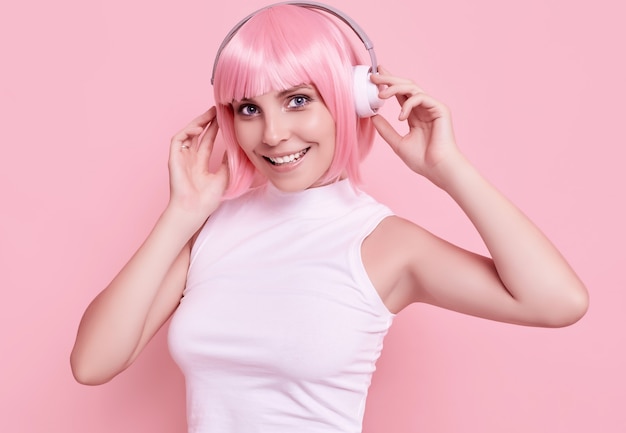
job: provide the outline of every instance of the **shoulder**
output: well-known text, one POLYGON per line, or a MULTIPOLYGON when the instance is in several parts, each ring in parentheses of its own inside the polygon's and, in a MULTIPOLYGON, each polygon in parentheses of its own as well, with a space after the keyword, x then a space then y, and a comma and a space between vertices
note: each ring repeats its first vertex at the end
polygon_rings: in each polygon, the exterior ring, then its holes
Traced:
POLYGON ((369 243, 372 247, 406 260, 415 259, 415 255, 423 251, 424 244, 438 238, 428 231, 415 223, 396 215, 391 215, 381 221, 379 225, 373 230, 368 239, 369 243))
POLYGON ((414 272, 417 263, 422 262, 424 257, 428 254, 428 246, 437 238, 429 232, 418 225, 396 215, 391 215, 381 221, 377 226, 363 242, 361 253, 364 266, 374 286, 390 311, 398 312, 409 304, 418 301, 414 288, 416 284, 414 272))

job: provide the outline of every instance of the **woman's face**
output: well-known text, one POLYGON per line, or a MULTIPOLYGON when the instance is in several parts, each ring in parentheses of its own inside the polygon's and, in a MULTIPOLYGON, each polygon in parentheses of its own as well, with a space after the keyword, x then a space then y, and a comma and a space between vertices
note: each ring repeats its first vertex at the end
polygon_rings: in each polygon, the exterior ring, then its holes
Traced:
POLYGON ((335 121, 314 85, 301 85, 282 91, 273 91, 248 99, 233 102, 235 135, 240 146, 257 169, 280 190, 287 192, 300 191, 317 185, 317 181, 325 174, 333 160, 335 148, 335 121))

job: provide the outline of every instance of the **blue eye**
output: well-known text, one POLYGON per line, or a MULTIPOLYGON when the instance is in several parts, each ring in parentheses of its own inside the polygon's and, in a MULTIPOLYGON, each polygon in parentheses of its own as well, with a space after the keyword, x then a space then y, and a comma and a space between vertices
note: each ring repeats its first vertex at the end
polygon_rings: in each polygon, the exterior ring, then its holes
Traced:
POLYGON ((257 114, 258 114, 259 110, 255 105, 249 104, 243 104, 237 109, 238 113, 243 115, 246 116, 253 116, 257 114))
POLYGON ((294 95, 289 101, 288 107, 291 108, 299 108, 305 106, 311 100, 308 96, 302 95, 294 95))

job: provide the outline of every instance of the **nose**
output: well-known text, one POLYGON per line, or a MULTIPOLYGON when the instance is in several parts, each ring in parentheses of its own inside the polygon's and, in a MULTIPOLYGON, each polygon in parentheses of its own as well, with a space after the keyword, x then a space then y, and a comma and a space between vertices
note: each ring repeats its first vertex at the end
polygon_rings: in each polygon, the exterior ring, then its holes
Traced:
POLYGON ((266 110, 264 114, 264 128, 263 139, 264 143, 270 146, 276 146, 288 139, 290 135, 290 131, 289 122, 285 113, 279 109, 277 110, 266 110))

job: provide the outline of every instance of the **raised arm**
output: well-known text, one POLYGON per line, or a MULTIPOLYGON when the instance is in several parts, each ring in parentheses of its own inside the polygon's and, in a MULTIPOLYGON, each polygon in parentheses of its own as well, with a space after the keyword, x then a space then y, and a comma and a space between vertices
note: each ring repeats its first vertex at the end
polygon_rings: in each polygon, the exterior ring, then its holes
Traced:
POLYGON ((178 305, 185 284, 192 238, 212 212, 218 207, 227 183, 227 170, 224 164, 215 174, 208 171, 208 161, 218 129, 215 119, 215 109, 213 108, 197 118, 172 138, 169 159, 170 183, 170 201, 145 241, 112 281, 90 304, 83 315, 70 359, 74 376, 80 383, 96 385, 106 382, 129 366, 178 305))
POLYGON ((450 309, 495 320, 537 326, 565 326, 578 320, 587 309, 588 298, 585 287, 556 248, 526 216, 482 176, 456 147, 449 110, 410 81, 396 77, 382 68, 380 75, 371 77, 373 82, 387 87, 379 93, 384 98, 396 97, 401 106, 399 119, 408 121, 409 132, 402 136, 381 116, 375 116, 373 120, 378 131, 405 163, 414 171, 426 177, 449 194, 464 211, 478 231, 490 253, 491 259, 461 249, 438 238, 410 223, 397 219, 389 221, 385 228, 390 239, 404 240, 400 247, 400 260, 407 264, 401 269, 408 274, 401 289, 406 300, 426 302, 450 309))

